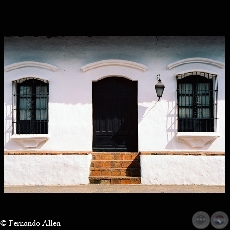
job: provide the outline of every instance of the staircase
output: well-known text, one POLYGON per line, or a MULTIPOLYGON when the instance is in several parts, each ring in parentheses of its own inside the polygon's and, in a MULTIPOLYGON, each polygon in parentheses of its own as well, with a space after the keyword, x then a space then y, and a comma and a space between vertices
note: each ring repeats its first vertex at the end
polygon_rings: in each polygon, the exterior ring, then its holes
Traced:
POLYGON ((141 184, 140 171, 140 157, 139 153, 135 152, 92 152, 92 159, 90 167, 90 171, 89 182, 91 184, 141 184))

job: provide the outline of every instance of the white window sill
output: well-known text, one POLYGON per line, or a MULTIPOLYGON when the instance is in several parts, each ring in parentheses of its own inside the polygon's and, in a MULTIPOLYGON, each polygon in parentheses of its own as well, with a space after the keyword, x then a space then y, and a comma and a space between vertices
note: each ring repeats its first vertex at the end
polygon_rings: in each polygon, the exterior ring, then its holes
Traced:
POLYGON ((213 141, 219 137, 221 136, 218 133, 214 132, 179 132, 176 134, 177 138, 181 139, 185 141, 192 147, 202 147, 206 144, 211 141, 213 141))
POLYGON ((11 138, 22 146, 26 148, 31 148, 38 147, 38 145, 45 141, 47 141, 49 139, 49 135, 47 134, 15 134, 11 136, 11 138))

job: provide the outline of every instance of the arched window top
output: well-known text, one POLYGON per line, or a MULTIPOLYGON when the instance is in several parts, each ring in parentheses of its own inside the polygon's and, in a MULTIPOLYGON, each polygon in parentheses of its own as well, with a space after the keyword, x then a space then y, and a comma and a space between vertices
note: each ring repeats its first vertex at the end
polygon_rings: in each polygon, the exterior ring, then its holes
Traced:
POLYGON ((34 79, 45 83, 49 83, 49 81, 45 79, 38 78, 34 77, 26 77, 18 79, 11 81, 14 83, 21 83, 27 80, 31 80, 34 79))
POLYGON ((205 71, 195 70, 191 70, 193 71, 188 71, 181 73, 179 73, 175 74, 176 78, 184 78, 188 76, 201 76, 205 77, 209 79, 216 78, 217 76, 217 74, 205 71))

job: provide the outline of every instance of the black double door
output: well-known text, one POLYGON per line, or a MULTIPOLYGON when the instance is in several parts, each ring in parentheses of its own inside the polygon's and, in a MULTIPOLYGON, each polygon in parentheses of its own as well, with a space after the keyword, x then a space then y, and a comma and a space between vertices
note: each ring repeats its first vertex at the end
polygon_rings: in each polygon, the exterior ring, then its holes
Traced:
POLYGON ((92 87, 93 97, 93 151, 108 152, 119 152, 132 151, 136 152, 138 149, 138 117, 137 94, 137 81, 132 81, 122 77, 108 77, 93 83, 92 87))

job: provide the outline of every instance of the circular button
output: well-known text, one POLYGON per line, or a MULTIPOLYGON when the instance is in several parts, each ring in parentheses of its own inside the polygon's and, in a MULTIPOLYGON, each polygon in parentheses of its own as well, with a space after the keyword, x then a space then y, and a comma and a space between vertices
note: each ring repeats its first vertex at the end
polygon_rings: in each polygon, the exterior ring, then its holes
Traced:
POLYGON ((211 217, 211 223, 214 228, 218 229, 222 229, 226 227, 228 223, 228 216, 226 215, 227 214, 221 211, 218 211, 214 213, 211 217))
POLYGON ((193 225, 197 228, 199 229, 203 229, 207 227, 210 223, 210 219, 209 215, 205 212, 204 211, 201 211, 197 212, 193 215, 192 220, 193 225))

